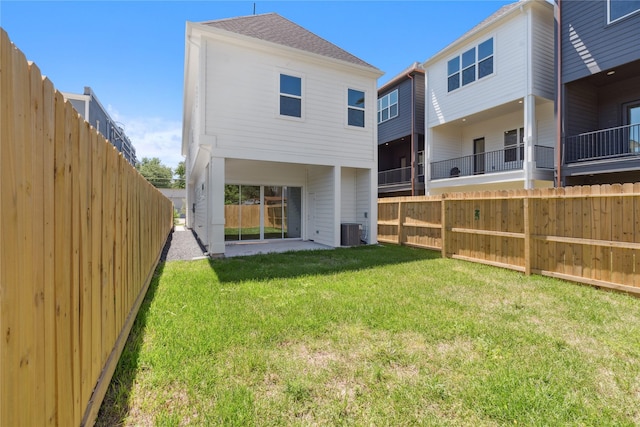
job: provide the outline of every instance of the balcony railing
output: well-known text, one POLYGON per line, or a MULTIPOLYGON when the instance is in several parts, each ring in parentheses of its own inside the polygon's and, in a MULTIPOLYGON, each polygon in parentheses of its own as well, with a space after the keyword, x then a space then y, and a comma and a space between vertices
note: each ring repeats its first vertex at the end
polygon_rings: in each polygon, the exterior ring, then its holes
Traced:
MULTIPOLYGON (((464 176, 468 176, 505 171, 518 170, 523 169, 524 149, 524 144, 503 149, 460 157, 431 163, 431 179, 440 179, 464 176)), ((553 147, 549 147, 536 145, 534 148, 534 154, 536 163, 536 167, 544 169, 554 169, 554 151, 553 147)))
POLYGON ((564 157, 565 163, 571 163, 585 161, 628 156, 640 156, 640 124, 634 124, 585 133, 565 138, 564 149, 564 157))
MULTIPOLYGON (((411 167, 406 167, 400 168, 383 171, 379 171, 378 176, 378 184, 379 186, 395 184, 410 183, 411 181, 411 167)), ((424 176, 424 164, 419 162, 417 172, 418 179, 419 178, 424 176)), ((423 158, 421 150, 418 157, 423 158)))
POLYGON ((378 173, 378 186, 404 183, 411 183, 411 167, 404 167, 390 170, 382 171, 378 173))

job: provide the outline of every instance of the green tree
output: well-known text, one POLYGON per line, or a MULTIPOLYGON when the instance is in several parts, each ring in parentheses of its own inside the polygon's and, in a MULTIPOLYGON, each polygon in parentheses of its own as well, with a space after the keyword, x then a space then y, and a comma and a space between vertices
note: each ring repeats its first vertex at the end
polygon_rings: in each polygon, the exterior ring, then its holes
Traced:
POLYGON ((186 162, 182 161, 181 162, 180 161, 175 169, 174 173, 176 177, 173 182, 172 187, 181 189, 186 188, 185 183, 185 178, 186 172, 185 163, 186 162))
POLYGON ((155 157, 150 159, 144 156, 141 161, 136 166, 137 169, 144 178, 148 180, 151 184, 157 188, 171 188, 173 173, 171 168, 162 164, 159 158, 155 157))

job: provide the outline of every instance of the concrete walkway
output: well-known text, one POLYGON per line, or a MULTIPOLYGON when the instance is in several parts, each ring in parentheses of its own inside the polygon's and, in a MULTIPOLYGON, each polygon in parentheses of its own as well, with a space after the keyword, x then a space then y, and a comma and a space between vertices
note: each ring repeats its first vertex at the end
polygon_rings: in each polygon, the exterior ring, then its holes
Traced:
MULTIPOLYGON (((245 256, 268 253, 274 253, 305 250, 333 249, 330 247, 310 241, 292 240, 271 240, 269 241, 235 242, 226 244, 225 253, 225 257, 245 256)), ((207 259, 206 250, 200 243, 192 231, 181 225, 177 225, 168 240, 163 252, 162 261, 187 260, 207 259)))

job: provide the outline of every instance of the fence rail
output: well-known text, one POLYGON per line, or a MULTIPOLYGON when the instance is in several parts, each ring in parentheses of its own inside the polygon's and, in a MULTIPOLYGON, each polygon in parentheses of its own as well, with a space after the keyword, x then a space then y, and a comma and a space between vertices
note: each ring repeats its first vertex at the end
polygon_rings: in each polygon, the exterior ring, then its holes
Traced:
POLYGON ((146 291, 172 224, 172 203, 141 177, 112 146, 84 121, 34 64, 29 64, 22 53, 12 45, 6 32, 0 29, 0 277, 0 330, 3 334, 0 349, 0 426, 32 425, 92 425, 139 307, 146 291))
POLYGON ((624 291, 640 296, 640 183, 628 184, 494 192, 454 193, 440 196, 392 198, 379 199, 378 240, 382 242, 408 245, 442 251, 443 256, 488 264, 516 270, 529 274, 534 273, 624 291))

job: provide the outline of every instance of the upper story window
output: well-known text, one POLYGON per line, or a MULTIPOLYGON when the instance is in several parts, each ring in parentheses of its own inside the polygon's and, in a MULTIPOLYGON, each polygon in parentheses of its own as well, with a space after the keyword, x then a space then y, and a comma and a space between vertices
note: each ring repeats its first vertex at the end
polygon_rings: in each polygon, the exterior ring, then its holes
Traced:
POLYGON ((640 0, 607 0, 608 12, 608 22, 610 23, 640 11, 640 0))
POLYGON ((494 70, 494 52, 493 37, 475 46, 450 60, 447 63, 448 92, 450 92, 475 81, 492 74, 494 70))
POLYGON ((302 117, 302 78, 284 74, 280 74, 280 115, 295 117, 302 117))
POLYGON ((377 116, 378 114, 378 123, 384 122, 398 116, 398 91, 397 89, 378 99, 377 116))
POLYGON ((350 126, 365 127, 365 93, 362 91, 352 89, 348 89, 348 125, 350 126))

